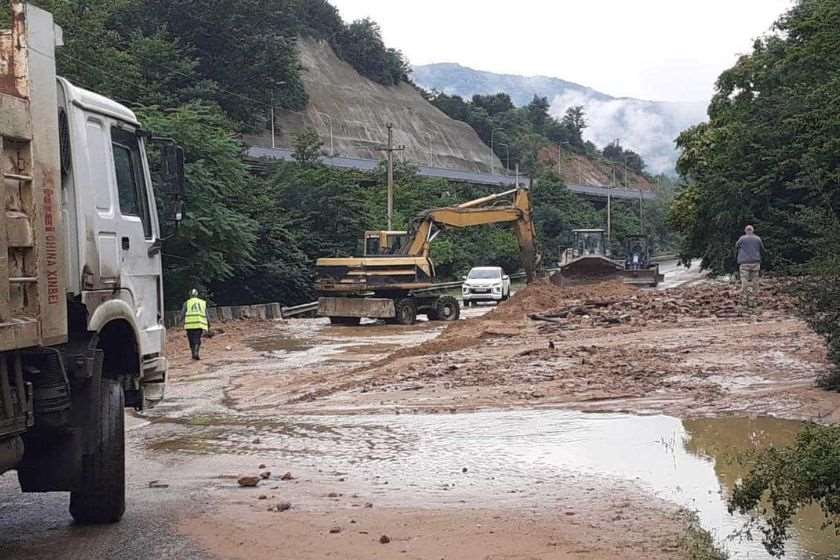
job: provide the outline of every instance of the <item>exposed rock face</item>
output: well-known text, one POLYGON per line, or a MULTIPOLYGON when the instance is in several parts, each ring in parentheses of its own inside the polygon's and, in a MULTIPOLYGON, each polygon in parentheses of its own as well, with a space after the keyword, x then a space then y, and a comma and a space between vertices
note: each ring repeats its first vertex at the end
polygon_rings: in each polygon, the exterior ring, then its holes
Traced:
MULTIPOLYGON (((340 60, 326 42, 309 39, 299 39, 301 65, 305 68, 303 80, 310 101, 306 109, 300 112, 276 111, 276 147, 292 148, 294 134, 307 127, 316 128, 324 143, 324 150, 343 157, 383 159, 384 153, 376 149, 387 142, 387 123, 394 123, 394 145, 404 145, 407 149, 398 158, 420 165, 479 172, 489 172, 492 165, 498 173, 503 166, 469 125, 452 119, 426 101, 412 85, 405 83, 389 88, 362 77, 348 64, 340 60)), ((271 147, 271 134, 267 131, 261 135, 246 136, 245 141, 254 146, 271 147)))

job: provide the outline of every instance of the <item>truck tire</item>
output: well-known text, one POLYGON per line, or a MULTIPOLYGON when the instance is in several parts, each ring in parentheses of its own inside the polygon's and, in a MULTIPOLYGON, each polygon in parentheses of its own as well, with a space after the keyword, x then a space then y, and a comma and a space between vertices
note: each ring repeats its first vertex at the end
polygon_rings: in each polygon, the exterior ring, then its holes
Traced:
POLYGON ((398 324, 405 325, 412 325, 416 322, 417 309, 414 301, 406 298, 407 299, 401 299, 397 301, 395 307, 396 315, 395 319, 398 324))
POLYGON ((435 303, 435 313, 439 321, 454 321, 459 319, 460 315, 460 306, 458 300, 451 296, 441 296, 435 303))
POLYGON ((331 316, 329 318, 332 325, 357 326, 360 324, 361 318, 357 317, 335 317, 331 316))
POLYGON ((114 523, 120 520, 125 510, 125 443, 124 420, 124 395, 122 386, 118 381, 103 378, 100 383, 100 391, 98 406, 98 432, 96 436, 98 441, 95 451, 82 457, 82 469, 78 486, 71 494, 70 505, 70 513, 76 522, 82 524, 99 524, 114 523))

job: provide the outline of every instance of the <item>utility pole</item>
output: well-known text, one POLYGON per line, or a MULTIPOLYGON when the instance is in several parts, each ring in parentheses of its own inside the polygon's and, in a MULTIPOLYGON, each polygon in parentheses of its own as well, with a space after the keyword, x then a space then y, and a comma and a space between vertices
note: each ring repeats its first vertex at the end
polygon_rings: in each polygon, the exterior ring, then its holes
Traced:
POLYGON ((387 230, 393 230, 393 214, 394 192, 393 174, 394 160, 393 156, 394 152, 405 151, 406 147, 403 145, 394 147, 393 142, 393 123, 387 123, 388 137, 387 146, 383 148, 379 148, 380 151, 386 151, 387 157, 387 230))
POLYGON ((607 238, 608 242, 611 241, 611 190, 615 185, 616 181, 616 177, 615 166, 613 163, 612 168, 612 184, 608 190, 607 203, 607 238))
POLYGON ((499 146, 504 146, 506 149, 506 165, 504 175, 509 176, 510 172, 510 148, 508 144, 500 143, 499 146))
POLYGON ((644 217, 643 196, 643 192, 641 188, 639 188, 639 194, 640 216, 640 234, 644 236, 644 217))
POLYGON ((270 114, 271 120, 271 145, 272 149, 276 149, 275 130, 275 119, 274 96, 272 90, 271 101, 271 116, 270 114))

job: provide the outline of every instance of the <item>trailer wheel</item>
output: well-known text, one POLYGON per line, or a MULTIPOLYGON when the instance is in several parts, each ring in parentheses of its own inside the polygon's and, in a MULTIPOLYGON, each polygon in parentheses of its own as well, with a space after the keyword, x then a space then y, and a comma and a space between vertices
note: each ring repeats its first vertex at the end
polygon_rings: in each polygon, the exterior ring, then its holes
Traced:
POLYGON ((331 324, 336 325, 353 326, 357 326, 360 324, 361 318, 357 317, 336 317, 332 316, 329 317, 331 324))
POLYGON ((76 522, 82 524, 97 524, 114 523, 120 520, 125 510, 125 444, 124 421, 124 395, 122 385, 116 380, 102 378, 100 384, 100 393, 98 401, 98 425, 97 442, 94 452, 82 457, 82 468, 78 487, 71 492, 70 513, 76 522))
POLYGON ((460 316, 460 306, 458 301, 456 298, 449 296, 441 296, 435 303, 435 309, 438 320, 445 321, 451 321, 458 320, 460 316))
POLYGON ((396 302, 396 316, 395 318, 397 323, 404 325, 411 325, 415 323, 417 311, 414 301, 410 299, 401 299, 396 302))

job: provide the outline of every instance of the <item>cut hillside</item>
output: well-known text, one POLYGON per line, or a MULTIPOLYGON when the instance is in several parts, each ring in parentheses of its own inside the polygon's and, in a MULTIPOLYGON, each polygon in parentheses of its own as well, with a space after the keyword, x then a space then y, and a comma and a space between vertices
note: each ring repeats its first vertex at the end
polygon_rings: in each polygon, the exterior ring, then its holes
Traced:
MULTIPOLYGON (((276 146, 286 148, 293 147, 295 134, 308 127, 317 130, 324 144, 325 151, 334 150, 336 156, 381 160, 383 153, 378 149, 387 141, 387 123, 394 123, 394 144, 406 146, 400 157, 414 164, 476 172, 488 172, 493 167, 501 169, 502 165, 469 125, 450 118, 432 105, 410 84, 403 82, 395 86, 385 86, 363 77, 349 64, 341 60, 325 41, 302 37, 299 41, 299 58, 303 69, 302 78, 309 101, 304 111, 276 111, 276 146)), ((261 134, 246 136, 245 141, 253 146, 271 147, 270 130, 261 134)))
POLYGON ((545 148, 540 153, 540 161, 551 166, 555 169, 567 185, 602 186, 614 185, 618 188, 626 188, 636 190, 653 191, 656 187, 648 178, 628 168, 626 179, 624 166, 607 160, 593 158, 556 146, 551 148, 545 148))

